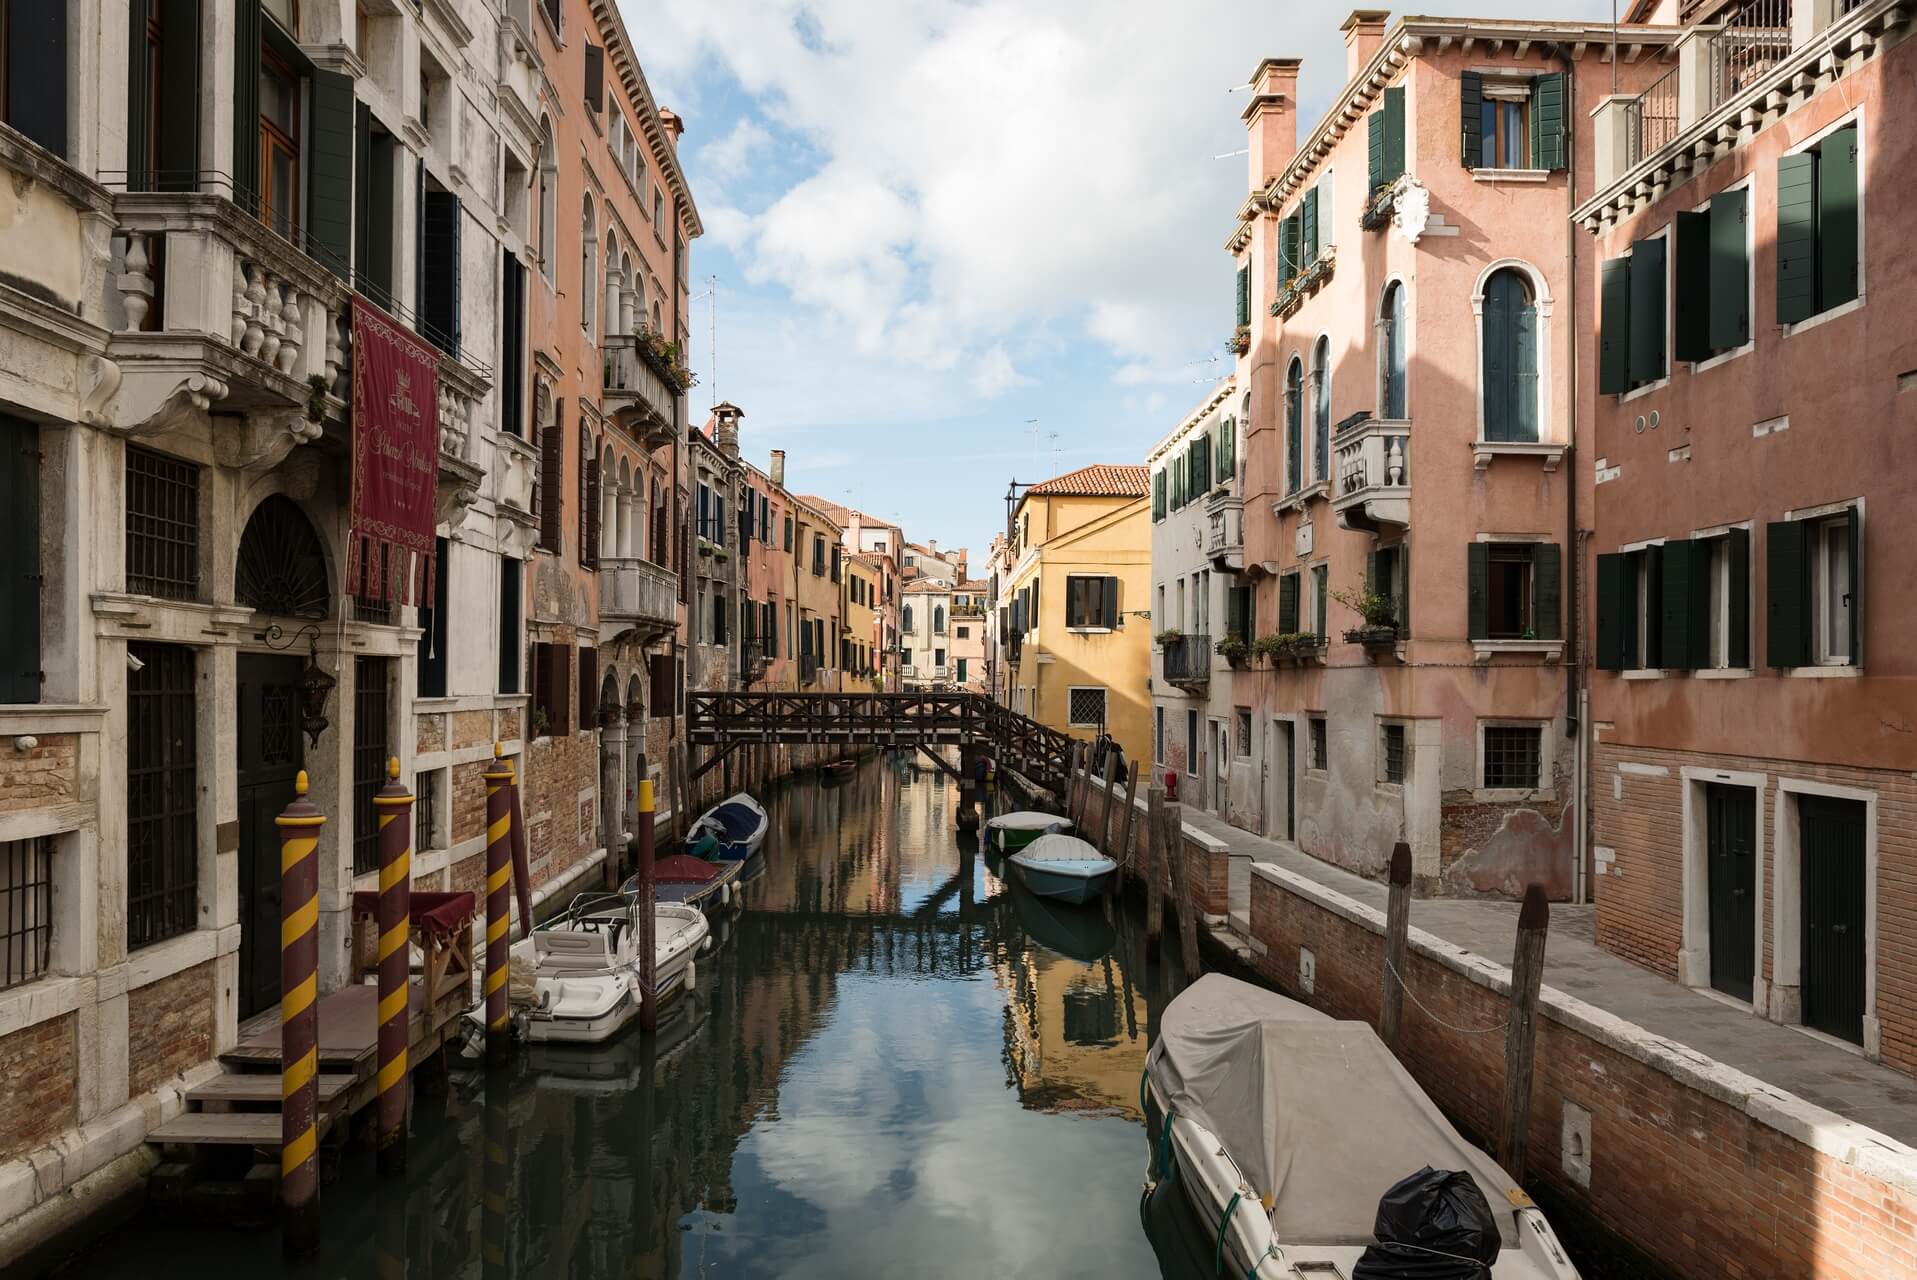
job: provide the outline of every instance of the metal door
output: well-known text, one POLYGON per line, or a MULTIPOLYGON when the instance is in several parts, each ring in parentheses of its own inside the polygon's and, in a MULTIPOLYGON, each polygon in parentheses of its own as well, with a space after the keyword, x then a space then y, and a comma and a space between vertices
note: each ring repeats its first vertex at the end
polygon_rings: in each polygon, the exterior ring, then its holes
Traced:
POLYGON ((1865 986, 1865 805, 1859 801, 1804 795, 1799 798, 1802 881, 1802 1012, 1804 1025, 1861 1044, 1865 986))
POLYGON ((1715 783, 1706 785, 1706 829, 1711 987, 1745 1001, 1752 1000, 1756 945, 1754 911, 1756 873, 1754 839, 1756 796, 1752 788, 1715 783))
POLYGON ((243 1019, 275 1004, 280 994, 280 850, 275 818, 294 797, 294 782, 303 764, 300 703, 301 659, 295 656, 240 654, 237 663, 238 705, 237 756, 240 918, 241 922, 239 1016, 243 1019))

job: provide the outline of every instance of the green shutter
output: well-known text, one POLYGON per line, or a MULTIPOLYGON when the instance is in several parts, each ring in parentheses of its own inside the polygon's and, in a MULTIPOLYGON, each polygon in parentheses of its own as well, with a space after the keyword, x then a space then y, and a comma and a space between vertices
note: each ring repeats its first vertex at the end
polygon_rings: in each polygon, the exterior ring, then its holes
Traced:
POLYGON ((1767 663, 1772 667, 1791 668, 1809 665, 1811 620, 1809 582, 1808 527, 1802 521, 1770 522, 1766 527, 1767 663))
POLYGON ((1596 557, 1595 589, 1596 619, 1596 650, 1593 661, 1598 669, 1617 671, 1623 667, 1623 634, 1626 623, 1627 607, 1624 593, 1625 573, 1625 556, 1618 554, 1601 554, 1596 557))
POLYGON ((1632 384, 1644 384, 1664 377, 1666 373, 1665 243, 1661 238, 1634 242, 1630 260, 1628 367, 1632 384))
POLYGON ((1281 222, 1281 240, 1280 285, 1287 284, 1302 266, 1300 241, 1301 237, 1301 219, 1295 211, 1281 222))
POLYGON ((1301 227, 1301 265, 1310 265, 1316 261, 1319 253, 1318 202, 1318 188, 1314 185, 1305 195, 1300 207, 1301 227))
POLYGON ((1211 486, 1211 439, 1201 432, 1193 438, 1192 445, 1194 456, 1194 474, 1198 487, 1198 492, 1202 494, 1208 492, 1211 486))
POLYGON ((1323 639, 1322 628, 1328 627, 1328 569, 1320 566, 1313 574, 1315 585, 1315 602, 1312 623, 1313 630, 1323 639))
POLYGON ((1405 89, 1400 85, 1384 89, 1383 109, 1385 114, 1384 159, 1384 181, 1394 182, 1406 171, 1405 89))
POLYGON ((1461 73, 1460 82, 1461 157, 1464 168, 1474 169, 1482 166, 1482 75, 1472 72, 1461 73))
POLYGON ((1532 83, 1531 124, 1532 166, 1539 169, 1559 170, 1567 167, 1566 127, 1567 111, 1566 77, 1562 72, 1536 76, 1532 83))
POLYGON ((1475 640, 1488 638, 1488 569, 1490 544, 1483 542, 1472 542, 1467 545, 1467 588, 1468 638, 1475 640))
POLYGON ((1718 193, 1711 201, 1709 211, 1709 346, 1718 351, 1735 349, 1750 340, 1749 270, 1747 225, 1749 189, 1745 188, 1718 193))
POLYGON ((1162 521, 1167 513, 1167 495, 1166 472, 1161 468, 1153 472, 1152 485, 1152 518, 1154 522, 1162 521))
POLYGON ((1384 183, 1385 128, 1384 111, 1381 105, 1370 113, 1367 119, 1367 142, 1368 176, 1366 203, 1368 207, 1371 198, 1384 183))
POLYGON ((1817 313, 1817 274, 1818 154, 1806 151, 1779 157, 1778 164, 1777 197, 1777 320, 1781 325, 1801 321, 1817 313))
POLYGON ((258 214, 260 129, 259 85, 262 26, 260 0, 235 0, 233 108, 234 148, 232 170, 235 202, 249 214, 258 214))
POLYGON ((1651 622, 1661 635, 1662 665, 1670 669, 1694 669, 1709 665, 1709 543, 1679 538, 1663 544, 1661 593, 1651 604, 1656 611, 1651 622))
POLYGON ((1858 137, 1855 125, 1833 133, 1820 144, 1817 173, 1818 310, 1826 310, 1857 298, 1859 290, 1858 269, 1858 137))
POLYGON ((1713 350, 1711 339, 1711 305, 1714 299, 1710 286, 1711 258, 1710 244, 1711 220, 1709 213, 1678 212, 1675 216, 1673 236, 1674 243, 1673 342, 1675 359, 1696 362, 1709 358, 1713 350))
POLYGON ((1299 603, 1299 579, 1297 573, 1288 573, 1279 578, 1278 630, 1279 634, 1292 634, 1299 631, 1298 607, 1299 603))
POLYGON ((1535 635, 1541 640, 1561 640, 1561 554, 1559 545, 1554 543, 1540 543, 1533 546, 1533 613, 1532 624, 1535 635))
POLYGON ((1865 593, 1864 566, 1861 555, 1861 513, 1859 507, 1853 506, 1847 510, 1847 527, 1850 563, 1849 636, 1849 657, 1851 666, 1861 666, 1865 615, 1864 607, 1865 593))
POLYGON ((312 256, 342 280, 351 281, 355 136, 355 97, 352 77, 316 68, 311 75, 311 120, 307 198, 308 249, 312 256))
POLYGON ((1728 622, 1727 664, 1733 668, 1748 668, 1751 664, 1750 627, 1750 533, 1747 529, 1735 528, 1727 533, 1728 595, 1726 603, 1728 622))
POLYGON ((1599 390, 1601 394, 1621 394, 1629 390, 1630 382, 1628 367, 1629 279, 1629 260, 1622 258, 1602 261, 1600 271, 1601 311, 1599 337, 1599 390))
POLYGON ((1248 264, 1239 268, 1237 274, 1236 323, 1239 327, 1249 326, 1250 320, 1250 268, 1248 264))

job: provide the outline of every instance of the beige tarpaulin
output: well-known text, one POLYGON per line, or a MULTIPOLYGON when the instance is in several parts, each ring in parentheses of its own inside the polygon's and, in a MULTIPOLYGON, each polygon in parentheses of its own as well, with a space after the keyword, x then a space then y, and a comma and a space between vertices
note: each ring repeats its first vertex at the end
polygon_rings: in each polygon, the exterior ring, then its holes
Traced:
POLYGON ((1366 1023, 1337 1021, 1296 1001, 1215 973, 1202 978, 1168 1005, 1146 1064, 1154 1086, 1180 1119, 1194 1120, 1218 1137, 1254 1190, 1272 1202, 1271 1224, 1277 1240, 1339 1245, 1371 1243, 1378 1200, 1394 1183, 1424 1166, 1469 1172, 1491 1206, 1505 1248, 1516 1247, 1515 1184, 1490 1157, 1461 1138, 1366 1023))

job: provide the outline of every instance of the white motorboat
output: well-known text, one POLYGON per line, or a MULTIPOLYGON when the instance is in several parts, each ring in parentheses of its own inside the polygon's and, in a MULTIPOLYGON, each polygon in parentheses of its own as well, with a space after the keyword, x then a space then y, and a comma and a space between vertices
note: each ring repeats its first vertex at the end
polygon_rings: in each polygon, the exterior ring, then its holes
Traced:
MULTIPOLYGON (((561 916, 512 946, 515 973, 530 971, 530 982, 514 982, 515 992, 527 1008, 527 1039, 534 1043, 598 1043, 610 1038, 638 1014, 641 1002, 638 905, 619 895, 596 895, 580 899, 561 916)), ((709 936, 709 926, 702 911, 676 902, 655 905, 655 984, 661 1004, 691 982, 694 958, 709 936)))
POLYGON ((1116 878, 1118 867, 1116 861, 1102 854, 1091 844, 1074 836, 1053 833, 1042 835, 1007 858, 1022 883, 1036 895, 1081 905, 1108 890, 1116 878))
POLYGON ((1147 1101, 1162 1125, 1152 1161, 1158 1196, 1174 1178, 1211 1251, 1230 1260, 1227 1274, 1307 1280, 1323 1275, 1424 1275, 1435 1251, 1432 1240, 1378 1239, 1383 1197, 1393 1192, 1394 1213, 1429 1192, 1475 1207, 1482 1228, 1473 1239, 1484 1253, 1457 1274, 1489 1274, 1496 1280, 1575 1280, 1578 1274, 1539 1208, 1492 1159, 1462 1139, 1367 1023, 1334 1020, 1310 1007, 1216 973, 1202 978, 1168 1005, 1146 1064, 1147 1101), (1353 1272, 1362 1256, 1368 1269, 1353 1272))

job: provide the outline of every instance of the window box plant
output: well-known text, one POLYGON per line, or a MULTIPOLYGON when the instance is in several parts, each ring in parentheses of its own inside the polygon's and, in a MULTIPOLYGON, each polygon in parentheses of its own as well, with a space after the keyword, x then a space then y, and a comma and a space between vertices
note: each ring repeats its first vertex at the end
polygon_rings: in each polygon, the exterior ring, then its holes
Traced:
POLYGON ((1344 637, 1347 643, 1359 644, 1372 654, 1395 646, 1399 630, 1395 599, 1367 588, 1361 592, 1354 593, 1335 591, 1331 593, 1333 598, 1359 614, 1363 625, 1346 630, 1344 637))
POLYGON ((1156 633, 1153 641, 1162 646, 1167 645, 1184 637, 1181 630, 1177 628, 1166 628, 1156 633))
POLYGON ((1241 325, 1236 328, 1226 344, 1226 348, 1229 353, 1235 355, 1243 355, 1248 352, 1250 343, 1250 335, 1249 326, 1241 325))
POLYGON ((1251 646, 1244 638, 1236 636, 1227 636, 1215 641, 1213 647, 1216 654, 1224 659, 1235 669, 1241 669, 1245 667, 1251 655, 1251 646))

